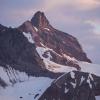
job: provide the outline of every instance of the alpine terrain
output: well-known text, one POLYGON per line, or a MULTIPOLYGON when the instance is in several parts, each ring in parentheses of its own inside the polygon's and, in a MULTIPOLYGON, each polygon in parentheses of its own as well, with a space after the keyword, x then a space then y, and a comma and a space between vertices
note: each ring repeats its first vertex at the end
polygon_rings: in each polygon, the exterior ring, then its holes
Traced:
POLYGON ((0 24, 0 100, 100 100, 100 66, 92 63, 91 59, 87 57, 86 53, 83 50, 77 39, 71 35, 67 33, 60 31, 56 29, 51 25, 43 12, 38 11, 34 15, 31 20, 26 21, 18 27, 14 28, 4 26, 0 24))

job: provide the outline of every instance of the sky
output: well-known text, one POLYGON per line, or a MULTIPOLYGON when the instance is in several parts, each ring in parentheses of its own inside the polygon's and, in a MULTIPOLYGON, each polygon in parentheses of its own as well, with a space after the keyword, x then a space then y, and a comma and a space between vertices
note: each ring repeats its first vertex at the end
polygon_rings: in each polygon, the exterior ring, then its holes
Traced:
POLYGON ((33 17, 34 13, 38 11, 43 11, 47 17, 51 25, 55 27, 55 28, 70 34, 76 37, 82 46, 84 51, 88 54, 87 55, 92 61, 94 63, 100 64, 100 0, 0 0, 0 24, 2 24, 6 26, 9 26, 16 27, 22 24, 24 21, 29 20, 33 17))

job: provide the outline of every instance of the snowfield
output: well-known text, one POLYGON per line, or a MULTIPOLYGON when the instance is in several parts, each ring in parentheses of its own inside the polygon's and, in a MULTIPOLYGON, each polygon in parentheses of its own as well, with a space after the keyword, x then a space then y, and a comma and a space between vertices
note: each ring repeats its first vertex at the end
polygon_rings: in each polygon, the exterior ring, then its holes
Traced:
POLYGON ((23 98, 25 100, 38 100, 38 99, 43 93, 51 84, 53 81, 54 80, 47 77, 29 77, 26 73, 22 72, 20 72, 11 68, 10 65, 8 68, 10 69, 4 69, 4 68, 0 66, 0 78, 3 79, 4 82, 7 83, 8 86, 5 88, 0 87, 0 100, 19 100, 23 98), (17 83, 13 83, 13 81, 15 82, 17 83))
POLYGON ((21 100, 19 99, 26 100, 38 100, 39 98, 43 93, 51 84, 53 80, 53 79, 48 78, 44 77, 30 77, 29 80, 24 82, 18 83, 13 86, 9 86, 4 89, 0 88, 0 100, 21 100))

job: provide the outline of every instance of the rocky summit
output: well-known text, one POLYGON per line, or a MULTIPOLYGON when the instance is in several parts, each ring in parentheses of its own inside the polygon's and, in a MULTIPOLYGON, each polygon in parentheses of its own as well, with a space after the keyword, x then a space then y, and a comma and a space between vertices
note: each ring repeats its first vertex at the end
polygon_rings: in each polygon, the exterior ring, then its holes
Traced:
POLYGON ((68 57, 75 58, 77 60, 82 61, 91 62, 91 61, 86 55, 81 46, 76 38, 71 35, 67 33, 65 33, 54 28, 50 24, 48 20, 44 14, 43 12, 38 11, 33 17, 31 20, 32 21, 27 21, 22 24, 18 29, 22 32, 31 33, 36 45, 41 47, 45 47, 44 46, 53 50, 46 51, 44 55, 45 57, 49 56, 47 55, 48 51, 52 56, 52 59, 51 60, 57 63, 65 65, 74 66, 78 68, 79 66, 74 62, 70 60, 69 62, 68 59, 69 61, 68 57))
POLYGON ((85 52, 76 37, 75 37, 68 33, 66 33, 54 28, 50 23, 49 21, 43 12, 39 11, 34 14, 34 15, 31 20, 28 20, 23 23, 18 27, 15 28, 9 27, 4 26, 0 24, 0 88, 0 100, 3 98, 2 100, 8 100, 6 99, 6 95, 9 100, 10 96, 14 100, 24 99, 25 100, 29 99, 30 100, 96 100, 96 96, 100 96, 100 66, 92 63, 92 61, 87 56, 85 52), (6 91, 11 91, 9 92, 6 91), (5 96, 4 98, 2 97, 5 96))

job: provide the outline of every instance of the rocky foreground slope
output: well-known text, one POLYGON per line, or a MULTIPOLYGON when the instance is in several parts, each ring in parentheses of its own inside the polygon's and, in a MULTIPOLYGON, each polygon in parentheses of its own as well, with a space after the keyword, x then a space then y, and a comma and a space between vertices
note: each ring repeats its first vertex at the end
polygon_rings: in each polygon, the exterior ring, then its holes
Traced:
POLYGON ((63 75, 54 81, 51 85, 44 93, 39 99, 40 100, 96 100, 95 97, 96 94, 97 96, 100 92, 100 77, 98 77, 92 74, 81 72, 75 71, 71 71, 73 72, 70 72, 66 74, 63 75))
POLYGON ((32 19, 24 22, 23 24, 16 28, 6 27, 2 25, 0 25, 0 88, 0 100, 21 100, 19 99, 28 100, 74 100, 95 100, 95 96, 96 96, 100 95, 100 73, 99 75, 100 70, 100 66, 95 64, 92 64, 90 59, 89 59, 76 38, 71 35, 67 33, 65 33, 56 29, 51 25, 46 17, 43 12, 38 11, 33 17, 32 19))

